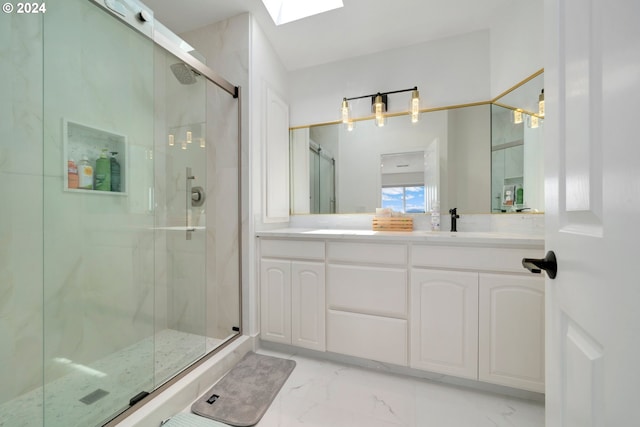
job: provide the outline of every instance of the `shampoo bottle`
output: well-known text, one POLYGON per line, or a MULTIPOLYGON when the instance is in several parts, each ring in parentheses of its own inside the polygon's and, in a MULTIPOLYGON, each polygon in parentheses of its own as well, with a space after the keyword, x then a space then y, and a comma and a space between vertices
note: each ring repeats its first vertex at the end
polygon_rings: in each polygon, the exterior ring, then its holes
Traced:
POLYGON ((102 151, 100 157, 96 160, 95 179, 95 190, 106 191, 111 191, 111 180, 110 161, 107 157, 107 150, 105 147, 102 151))
POLYGON ((78 167, 79 184, 78 188, 92 190, 93 188, 93 168, 88 159, 85 155, 82 160, 79 162, 78 167))

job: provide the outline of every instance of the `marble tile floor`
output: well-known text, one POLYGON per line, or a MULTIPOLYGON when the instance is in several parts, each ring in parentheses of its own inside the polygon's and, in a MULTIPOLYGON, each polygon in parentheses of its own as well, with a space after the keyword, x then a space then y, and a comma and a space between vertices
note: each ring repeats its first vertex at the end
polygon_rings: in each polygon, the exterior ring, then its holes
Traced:
POLYGON ((207 350, 217 347, 223 340, 215 339, 168 329, 159 332, 136 343, 86 366, 75 364, 71 361, 66 362, 69 373, 41 387, 0 405, 0 427, 70 427, 74 426, 83 427, 100 424, 128 406, 129 399, 142 390, 151 391, 154 384, 159 385, 172 376, 179 370, 196 360, 207 350), (98 389, 106 390, 109 394, 89 404, 82 403, 79 399, 98 389))
MULTIPOLYGON (((292 359, 298 362, 295 369, 264 416, 256 427, 393 427, 397 426, 416 427, 544 427, 544 403, 531 401, 395 374, 384 372, 299 355, 261 349, 257 353, 292 359)), ((182 412, 190 412, 188 407, 182 412)))

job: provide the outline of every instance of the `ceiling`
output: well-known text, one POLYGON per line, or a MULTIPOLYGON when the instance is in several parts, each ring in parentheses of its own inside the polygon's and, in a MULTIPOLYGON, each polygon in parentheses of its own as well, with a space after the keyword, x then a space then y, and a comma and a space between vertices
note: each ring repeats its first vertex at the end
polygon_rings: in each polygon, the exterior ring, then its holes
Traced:
POLYGON ((517 0, 404 0, 343 0, 345 7, 276 27, 260 0, 141 0, 153 10, 156 18, 176 33, 190 31, 247 12, 252 14, 280 57, 286 69, 290 71, 344 59, 373 53, 488 28, 496 15, 500 16, 499 8, 517 0))

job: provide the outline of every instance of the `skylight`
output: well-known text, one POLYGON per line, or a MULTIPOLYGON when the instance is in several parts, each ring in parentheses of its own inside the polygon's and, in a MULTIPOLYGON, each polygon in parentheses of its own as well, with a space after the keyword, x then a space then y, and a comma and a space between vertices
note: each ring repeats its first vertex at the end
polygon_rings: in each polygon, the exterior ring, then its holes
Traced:
POLYGON ((335 9, 340 8, 344 6, 342 0, 262 0, 262 1, 276 25, 280 25, 318 14, 335 9))

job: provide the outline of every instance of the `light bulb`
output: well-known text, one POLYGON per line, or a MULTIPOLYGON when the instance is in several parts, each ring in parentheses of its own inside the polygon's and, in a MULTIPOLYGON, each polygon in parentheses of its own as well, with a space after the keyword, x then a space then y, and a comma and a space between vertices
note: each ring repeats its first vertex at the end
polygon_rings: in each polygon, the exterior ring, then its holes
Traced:
POLYGON ((544 117, 545 115, 545 106, 544 93, 544 89, 542 89, 541 93, 539 96, 539 101, 538 105, 539 109, 538 114, 539 116, 544 117))
POLYGON ((384 114, 385 106, 381 95, 376 95, 374 103, 374 107, 375 121, 376 126, 381 127, 385 125, 385 119, 384 114))
POLYGON ((530 119, 530 127, 533 128, 538 128, 539 126, 539 119, 537 116, 533 116, 533 114, 530 119))
POLYGON ((416 124, 419 120, 420 104, 419 93, 417 89, 416 89, 412 91, 412 97, 410 103, 411 122, 416 124))
POLYGON ((514 110, 513 113, 513 123, 515 124, 519 124, 523 122, 523 114, 521 110, 514 110))
POLYGON ((192 133, 191 131, 187 131, 186 134, 186 142, 188 143, 192 143, 192 133))
POLYGON ((168 142, 169 146, 174 146, 175 142, 175 138, 173 134, 169 134, 168 137, 168 142))
POLYGON ((348 125, 348 124, 350 120, 350 107, 346 98, 344 98, 342 102, 341 108, 340 111, 341 116, 341 120, 343 124, 348 125))
POLYGON ((203 148, 205 148, 205 138, 199 138, 200 143, 200 147, 203 148))
POLYGON ((187 148, 187 143, 186 141, 182 141, 181 144, 181 148, 184 150, 188 149, 187 148))

